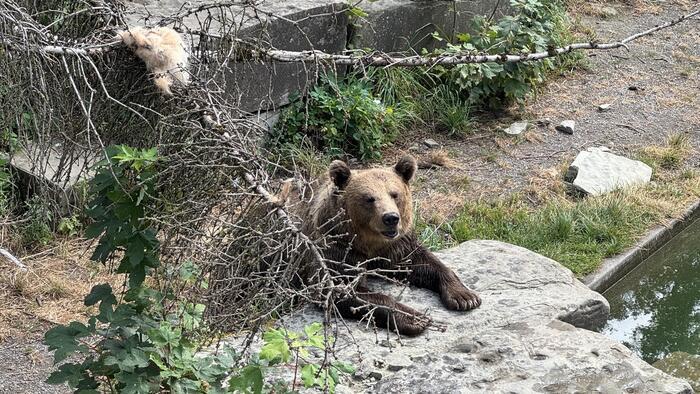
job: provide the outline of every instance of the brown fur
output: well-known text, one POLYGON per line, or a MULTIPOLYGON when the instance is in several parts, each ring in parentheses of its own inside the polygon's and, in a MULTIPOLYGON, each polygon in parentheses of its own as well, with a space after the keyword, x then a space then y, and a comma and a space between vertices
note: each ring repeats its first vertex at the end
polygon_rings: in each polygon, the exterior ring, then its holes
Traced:
MULTIPOLYGON (((362 170, 350 170, 346 164, 340 161, 331 162, 327 179, 323 180, 310 199, 295 194, 290 187, 285 188, 281 197, 295 214, 302 218, 302 231, 313 238, 320 238, 324 234, 334 235, 335 243, 326 246, 324 256, 343 277, 350 278, 357 276, 357 271, 347 269, 347 265, 354 266, 362 264, 368 269, 380 268, 393 270, 406 269, 390 275, 419 287, 427 288, 439 293, 447 308, 455 310, 468 310, 478 307, 481 301, 475 293, 464 286, 455 274, 419 243, 413 229, 413 207, 409 183, 416 170, 416 160, 409 156, 400 159, 394 167, 362 170), (389 225, 384 219, 387 215, 399 221, 394 225, 389 225)), ((369 305, 378 306, 374 313, 376 325, 398 330, 402 334, 415 335, 425 330, 430 321, 413 309, 397 302, 390 296, 369 291, 362 280, 356 291, 357 297, 338 301, 337 306, 343 316, 357 318, 364 316, 369 305)))
POLYGON ((144 27, 135 27, 128 30, 119 32, 118 37, 129 47, 133 50, 138 57, 144 61, 148 70, 154 74, 154 82, 157 88, 166 95, 172 95, 171 86, 176 82, 186 86, 188 82, 188 75, 186 71, 188 64, 188 55, 183 40, 175 30, 165 27, 148 28, 144 27))

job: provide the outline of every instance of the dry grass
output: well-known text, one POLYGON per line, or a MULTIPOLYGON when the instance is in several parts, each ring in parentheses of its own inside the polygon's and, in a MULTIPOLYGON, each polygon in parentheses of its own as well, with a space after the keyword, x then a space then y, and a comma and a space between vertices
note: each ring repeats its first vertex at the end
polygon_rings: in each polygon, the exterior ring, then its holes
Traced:
POLYGON ((419 168, 426 169, 439 167, 452 168, 457 167, 455 161, 450 158, 450 154, 447 150, 441 149, 436 150, 432 150, 418 160, 418 164, 419 168))
POLYGON ((644 162, 656 170, 661 169, 675 169, 680 168, 684 161, 694 152, 690 140, 690 135, 687 133, 675 133, 668 136, 665 145, 658 146, 650 146, 641 148, 638 152, 638 159, 644 162))
POLYGON ((0 272, 0 302, 3 306, 0 310, 0 342, 9 337, 22 338, 34 335, 42 335, 47 324, 60 323, 64 324, 74 320, 82 321, 86 320, 89 309, 83 305, 83 300, 94 284, 107 282, 117 287, 121 282, 118 275, 107 274, 104 268, 88 259, 89 254, 85 253, 88 244, 81 240, 68 240, 56 245, 35 257, 24 258, 23 262, 30 268, 26 271, 22 271, 4 261, 0 262, 3 266, 0 272))
POLYGON ((465 202, 465 197, 459 193, 453 192, 434 192, 423 198, 417 206, 418 216, 427 222, 434 225, 439 225, 452 218, 460 211, 465 202))

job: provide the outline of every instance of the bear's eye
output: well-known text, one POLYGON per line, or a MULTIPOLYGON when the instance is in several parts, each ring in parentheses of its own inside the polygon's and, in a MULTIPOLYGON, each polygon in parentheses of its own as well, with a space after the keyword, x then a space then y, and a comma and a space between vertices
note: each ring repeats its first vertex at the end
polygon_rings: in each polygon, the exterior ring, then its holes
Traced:
POLYGON ((365 196, 365 202, 369 204, 373 203, 377 200, 374 197, 370 196, 365 196))
POLYGON ((396 192, 391 192, 390 195, 391 198, 394 199, 398 199, 398 193, 396 192))

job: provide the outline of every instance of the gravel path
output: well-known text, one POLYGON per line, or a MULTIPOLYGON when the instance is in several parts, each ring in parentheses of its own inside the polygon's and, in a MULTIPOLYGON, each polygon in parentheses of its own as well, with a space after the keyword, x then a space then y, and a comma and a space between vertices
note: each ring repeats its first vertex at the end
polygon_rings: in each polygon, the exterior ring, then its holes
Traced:
MULTIPOLYGON (((621 50, 588 52, 590 66, 573 74, 553 79, 520 111, 511 111, 511 115, 479 124, 481 132, 462 141, 439 135, 418 135, 399 144, 397 151, 419 149, 418 154, 428 154, 420 142, 427 137, 437 140, 455 161, 455 167, 420 171, 415 189, 419 206, 425 216, 450 216, 463 204, 464 199, 493 198, 517 192, 528 192, 559 179, 562 168, 570 162, 580 150, 593 146, 605 146, 622 155, 632 155, 636 149, 650 145, 662 145, 669 134, 681 132, 689 134, 693 147, 700 147, 700 45, 700 22, 695 19, 633 42, 629 51, 621 50), (499 130, 520 118, 529 119, 531 126, 526 134, 516 137, 509 136, 499 130), (574 135, 559 133, 553 128, 566 118, 577 122, 574 135), (550 118, 553 124, 540 127, 533 121, 550 118), (610 110, 601 113, 597 107, 602 104, 610 104, 610 110)), ((601 42, 618 39, 667 21, 688 11, 677 5, 667 4, 656 14, 642 14, 629 7, 614 3, 619 15, 609 20, 583 16, 584 24, 596 31, 601 42)), ((686 163, 687 167, 698 167, 700 157, 697 150, 686 163)), ((387 163, 400 153, 388 154, 387 163)))

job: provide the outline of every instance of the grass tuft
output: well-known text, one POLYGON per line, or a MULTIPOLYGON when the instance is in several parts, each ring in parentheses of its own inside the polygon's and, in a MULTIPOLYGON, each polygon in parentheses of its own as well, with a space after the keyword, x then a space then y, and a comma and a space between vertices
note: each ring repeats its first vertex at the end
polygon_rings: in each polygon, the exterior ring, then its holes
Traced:
POLYGON ((651 146, 643 148, 638 152, 638 159, 644 162, 654 169, 675 169, 679 168, 692 151, 692 146, 690 140, 689 134, 685 133, 673 133, 667 139, 665 145, 661 146, 651 146))
POLYGON ((427 224, 420 228, 419 234, 429 236, 425 238, 429 247, 447 246, 473 239, 490 239, 503 241, 521 246, 554 259, 573 271, 578 276, 583 276, 595 270, 603 259, 621 252, 628 247, 654 223, 661 219, 660 210, 647 205, 647 201, 641 197, 649 193, 630 190, 612 193, 604 196, 572 202, 565 199, 551 201, 539 209, 533 209, 517 198, 492 202, 468 203, 453 221, 431 228, 427 224), (446 234, 443 239, 436 232, 446 234))

